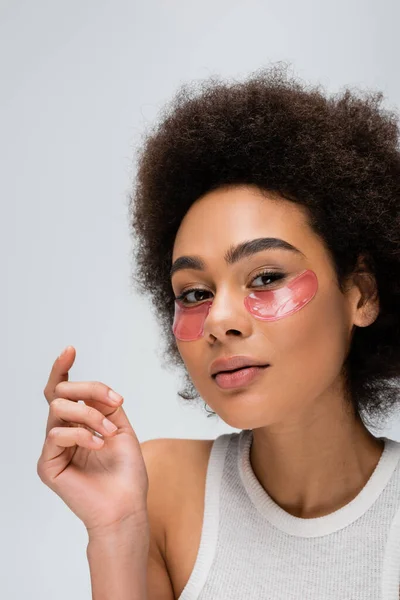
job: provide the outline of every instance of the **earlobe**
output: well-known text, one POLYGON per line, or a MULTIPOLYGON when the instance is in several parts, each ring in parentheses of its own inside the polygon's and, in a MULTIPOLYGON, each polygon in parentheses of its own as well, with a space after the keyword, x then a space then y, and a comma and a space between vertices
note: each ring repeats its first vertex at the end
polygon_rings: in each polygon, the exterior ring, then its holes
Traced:
POLYGON ((370 300, 367 305, 365 318, 367 322, 366 326, 371 325, 377 318, 379 314, 380 309, 379 298, 374 299, 376 300, 370 300))
POLYGON ((369 302, 362 308, 358 311, 356 319, 354 320, 354 324, 359 327, 366 327, 372 324, 377 318, 379 314, 379 303, 371 303, 369 302))
POLYGON ((372 324, 379 315, 380 307, 379 297, 376 284, 376 280, 372 274, 367 272, 364 272, 355 274, 355 282, 361 294, 357 307, 356 318, 353 323, 359 327, 366 327, 372 324))

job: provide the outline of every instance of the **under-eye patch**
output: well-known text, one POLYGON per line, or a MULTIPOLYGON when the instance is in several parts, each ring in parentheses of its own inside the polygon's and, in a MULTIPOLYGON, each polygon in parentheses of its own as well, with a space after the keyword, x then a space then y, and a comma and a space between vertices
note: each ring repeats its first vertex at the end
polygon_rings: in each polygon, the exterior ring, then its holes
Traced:
MULTIPOLYGON (((318 287, 317 277, 313 271, 306 270, 283 286, 273 290, 252 291, 244 300, 244 304, 249 313, 258 319, 266 321, 275 321, 290 315, 304 307, 316 294, 318 287)), ((174 319, 172 329, 176 338, 182 341, 195 341, 204 335, 204 324, 212 305, 212 300, 207 300, 195 306, 188 306, 176 299, 174 319)))

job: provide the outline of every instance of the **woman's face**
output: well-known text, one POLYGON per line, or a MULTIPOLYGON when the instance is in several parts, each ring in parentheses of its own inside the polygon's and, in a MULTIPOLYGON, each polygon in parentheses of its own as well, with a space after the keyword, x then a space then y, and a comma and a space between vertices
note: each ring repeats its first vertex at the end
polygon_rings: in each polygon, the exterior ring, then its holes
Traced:
POLYGON ((228 424, 239 429, 253 429, 282 421, 308 409, 335 387, 351 340, 354 314, 360 294, 354 287, 344 296, 337 285, 333 266, 325 246, 307 224, 305 209, 277 196, 261 194, 255 186, 222 187, 207 194, 194 203, 185 216, 177 233, 173 250, 173 264, 184 257, 200 260, 201 265, 180 261, 180 267, 172 273, 171 280, 175 297, 194 287, 200 291, 187 293, 184 303, 192 308, 211 300, 201 335, 189 341, 177 339, 178 348, 197 391, 212 409, 228 424), (315 295, 300 308, 275 320, 263 320, 255 316, 244 303, 251 292, 279 290, 308 269, 316 278, 315 295), (238 379, 211 376, 211 364, 217 359, 239 356, 253 359, 268 367, 253 369, 253 378, 247 379, 249 371, 242 371, 238 379), (226 254, 239 244, 261 238, 277 238, 297 248, 299 252, 278 248, 246 253, 234 261, 226 261, 226 254), (271 279, 261 274, 264 269, 282 275, 281 279, 271 279))

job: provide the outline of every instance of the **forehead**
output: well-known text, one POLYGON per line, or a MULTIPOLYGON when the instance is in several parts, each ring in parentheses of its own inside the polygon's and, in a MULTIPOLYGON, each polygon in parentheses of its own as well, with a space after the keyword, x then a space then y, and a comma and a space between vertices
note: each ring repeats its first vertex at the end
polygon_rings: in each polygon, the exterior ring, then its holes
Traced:
POLYGON ((312 250, 311 245, 319 243, 308 225, 305 209, 301 206, 270 193, 261 192, 254 186, 223 187, 205 195, 193 204, 183 219, 176 236, 173 251, 173 260, 183 255, 198 255, 211 260, 223 255, 229 247, 242 241, 265 237, 274 237, 281 238, 295 246, 308 256, 312 250))

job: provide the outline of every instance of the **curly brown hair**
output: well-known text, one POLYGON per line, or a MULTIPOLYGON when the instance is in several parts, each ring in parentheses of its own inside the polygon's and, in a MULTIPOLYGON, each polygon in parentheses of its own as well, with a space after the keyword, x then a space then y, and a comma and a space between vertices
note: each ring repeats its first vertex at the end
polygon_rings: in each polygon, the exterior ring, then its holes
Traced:
POLYGON ((311 229, 324 240, 333 260, 339 287, 343 292, 345 279, 354 272, 360 254, 375 277, 379 296, 380 312, 374 323, 367 327, 356 329, 344 367, 348 397, 355 412, 366 420, 385 418, 398 401, 398 378, 400 374, 400 163, 398 114, 382 107, 383 93, 346 88, 336 95, 329 95, 319 86, 310 86, 288 75, 288 64, 279 63, 253 72, 246 80, 227 82, 215 77, 181 86, 174 97, 161 112, 159 121, 145 136, 137 157, 136 181, 129 196, 130 225, 135 245, 133 283, 140 293, 149 294, 166 343, 163 356, 166 366, 184 366, 186 388, 178 393, 185 400, 193 400, 198 396, 183 363, 171 329, 174 315, 174 296, 169 275, 175 236, 183 217, 193 203, 204 194, 224 185, 252 184, 263 190, 278 193, 284 198, 307 208, 311 229))

